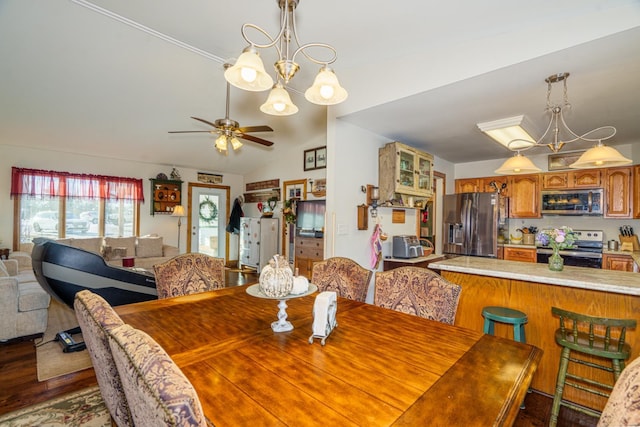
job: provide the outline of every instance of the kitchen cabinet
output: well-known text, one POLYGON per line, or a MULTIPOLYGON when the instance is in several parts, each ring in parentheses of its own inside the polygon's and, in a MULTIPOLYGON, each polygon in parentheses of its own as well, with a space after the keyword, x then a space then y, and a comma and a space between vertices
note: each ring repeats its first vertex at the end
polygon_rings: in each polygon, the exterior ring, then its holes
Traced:
POLYGON ((154 201, 150 204, 150 215, 165 214, 172 214, 175 207, 176 206, 181 204, 181 191, 182 181, 176 180, 166 180, 154 179, 150 179, 151 185, 151 193, 154 201))
POLYGON ((622 271, 633 272, 634 270, 635 263, 633 259, 630 255, 608 254, 603 254, 602 267, 603 269, 612 270, 622 271))
MULTIPOLYGON (((636 196, 634 195, 630 197, 632 197, 633 213, 633 218, 640 218, 640 195, 636 196)), ((634 166, 633 181, 633 187, 636 191, 640 190, 640 165, 634 166)))
POLYGON ((294 266, 298 271, 298 275, 303 276, 310 280, 312 275, 313 263, 324 259, 324 242, 323 238, 295 236, 295 259, 294 266))
POLYGON ((503 256, 505 260, 529 262, 533 263, 537 262, 537 253, 535 248, 518 248, 509 246, 505 246, 504 249, 503 256))
POLYGON ((379 190, 381 203, 409 196, 426 199, 430 198, 433 193, 433 156, 399 142, 392 142, 379 149, 379 190))
POLYGON ((633 203, 632 198, 633 180, 632 182, 633 172, 633 167, 622 167, 618 168, 610 168, 606 169, 605 189, 605 198, 606 200, 604 217, 617 218, 631 218, 632 210, 633 203))
MULTIPOLYGON (((470 178, 455 180, 455 193, 484 192, 494 193, 497 190, 490 184, 494 182, 498 189, 502 189, 502 184, 507 184, 507 176, 491 176, 493 177, 470 178)), ((499 193, 503 196, 506 196, 504 189, 499 193)))
POLYGON ((542 174, 542 189, 563 189, 586 188, 598 188, 602 186, 602 169, 587 169, 589 170, 584 170, 561 172, 551 172, 542 174))
POLYGON ((509 218, 541 218, 540 207, 540 178, 539 174, 525 174, 523 175, 512 175, 508 177, 508 185, 510 197, 509 200, 509 218))

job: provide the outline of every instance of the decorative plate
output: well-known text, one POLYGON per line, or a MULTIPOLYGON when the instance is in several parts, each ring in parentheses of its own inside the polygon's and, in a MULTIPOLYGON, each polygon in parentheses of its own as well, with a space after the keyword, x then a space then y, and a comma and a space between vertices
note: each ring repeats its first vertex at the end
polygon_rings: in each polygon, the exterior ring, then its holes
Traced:
POLYGON ((161 180, 166 180, 168 179, 167 175, 163 173, 159 173, 158 175, 157 173, 156 179, 161 180))
POLYGON ((246 289, 247 294, 251 295, 251 296, 265 299, 280 300, 287 300, 295 298, 298 298, 310 295, 316 292, 318 288, 316 285, 309 283, 309 289, 305 292, 301 294, 290 294, 283 297, 269 297, 260 291, 259 284, 255 284, 250 286, 246 289))

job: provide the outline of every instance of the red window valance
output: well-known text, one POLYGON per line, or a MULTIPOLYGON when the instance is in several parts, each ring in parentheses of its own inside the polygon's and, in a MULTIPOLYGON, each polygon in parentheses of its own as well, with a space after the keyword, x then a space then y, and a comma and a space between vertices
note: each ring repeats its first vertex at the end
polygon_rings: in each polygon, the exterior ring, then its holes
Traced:
POLYGON ((126 199, 144 202, 143 183, 142 179, 74 173, 12 167, 11 196, 27 195, 32 196, 61 197, 74 197, 108 199, 126 199))

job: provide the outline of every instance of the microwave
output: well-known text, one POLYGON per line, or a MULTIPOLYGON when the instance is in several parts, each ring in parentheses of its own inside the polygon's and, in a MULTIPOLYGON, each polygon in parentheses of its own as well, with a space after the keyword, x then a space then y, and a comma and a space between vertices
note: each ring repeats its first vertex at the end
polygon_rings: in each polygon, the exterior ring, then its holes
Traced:
POLYGON ((541 210, 542 214, 553 215, 566 215, 583 216, 592 215, 594 216, 603 215, 604 194, 603 189, 581 189, 545 191, 544 189, 541 193, 541 210))

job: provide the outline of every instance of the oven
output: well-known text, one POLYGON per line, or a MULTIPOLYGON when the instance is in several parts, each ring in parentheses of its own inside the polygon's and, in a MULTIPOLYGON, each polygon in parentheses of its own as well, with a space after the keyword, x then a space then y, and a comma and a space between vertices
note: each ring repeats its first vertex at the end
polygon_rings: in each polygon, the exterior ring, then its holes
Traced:
MULTIPOLYGON (((560 256, 562 256, 565 265, 592 268, 602 268, 603 236, 603 231, 597 230, 573 230, 576 236, 576 240, 574 244, 574 248, 559 251, 560 256)), ((537 247, 537 263, 548 263, 549 258, 553 252, 551 248, 547 247, 537 247)))

